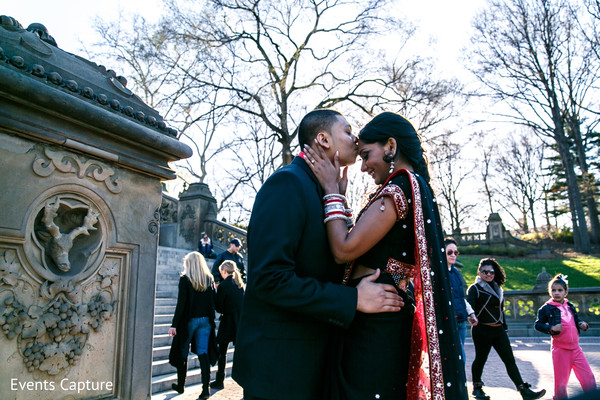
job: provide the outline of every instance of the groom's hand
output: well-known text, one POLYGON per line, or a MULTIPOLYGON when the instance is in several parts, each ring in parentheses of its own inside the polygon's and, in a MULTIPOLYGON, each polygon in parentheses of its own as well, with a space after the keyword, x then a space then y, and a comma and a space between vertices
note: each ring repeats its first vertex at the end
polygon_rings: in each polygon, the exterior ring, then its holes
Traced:
POLYGON ((380 271, 378 268, 375 273, 362 279, 357 287, 358 295, 357 310, 364 313, 395 312, 400 311, 404 304, 402 297, 398 295, 398 293, 394 286, 387 284, 374 283, 380 275, 380 271))

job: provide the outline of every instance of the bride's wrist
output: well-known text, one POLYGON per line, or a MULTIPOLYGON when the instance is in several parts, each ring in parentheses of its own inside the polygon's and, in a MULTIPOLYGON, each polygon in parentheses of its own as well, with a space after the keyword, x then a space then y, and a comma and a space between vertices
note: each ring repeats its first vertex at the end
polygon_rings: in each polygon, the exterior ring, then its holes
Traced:
POLYGON ((336 184, 330 184, 332 185, 327 185, 323 187, 325 194, 338 194, 340 193, 339 186, 336 184))

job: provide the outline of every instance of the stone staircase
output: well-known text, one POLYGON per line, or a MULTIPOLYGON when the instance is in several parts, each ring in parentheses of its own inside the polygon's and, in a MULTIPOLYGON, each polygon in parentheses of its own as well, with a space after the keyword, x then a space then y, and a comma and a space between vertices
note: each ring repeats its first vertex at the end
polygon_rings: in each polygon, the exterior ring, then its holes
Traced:
MULTIPOLYGON (((181 249, 159 247, 157 262, 157 278, 154 320, 154 332, 152 374, 152 394, 168 391, 172 391, 171 384, 177 382, 176 369, 169 364, 168 359, 172 338, 168 337, 168 330, 171 324, 176 305, 179 279, 183 257, 190 251, 181 249)), ((186 382, 186 386, 201 383, 201 376, 198 358, 191 352, 188 361, 188 370, 186 382)), ((230 345, 228 352, 226 370, 226 377, 230 377, 233 355, 233 349, 230 345)), ((217 368, 215 364, 211 369, 211 381, 215 378, 217 368)), ((207 260, 209 267, 212 267, 213 260, 207 260)))

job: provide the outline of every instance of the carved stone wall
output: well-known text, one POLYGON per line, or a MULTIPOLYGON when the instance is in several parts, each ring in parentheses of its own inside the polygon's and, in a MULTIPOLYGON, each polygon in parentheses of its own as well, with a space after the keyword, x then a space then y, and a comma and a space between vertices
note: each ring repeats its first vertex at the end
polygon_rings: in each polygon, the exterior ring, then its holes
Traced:
MULTIPOLYGON (((149 313, 143 334, 144 324, 132 318, 138 306, 145 310, 153 308, 153 296, 144 299, 136 296, 137 290, 153 290, 154 278, 131 285, 138 274, 144 274, 144 262, 152 264, 156 249, 159 218, 157 209, 161 199, 160 186, 130 172, 78 154, 33 142, 7 134, 0 129, 0 187, 7 189, 2 198, 2 218, 0 222, 0 377, 0 390, 3 399, 57 399, 71 394, 75 398, 118 397, 126 374, 136 374, 126 370, 125 359, 135 346, 151 345, 152 319, 149 313)), ((151 363, 149 352, 146 362, 151 363)))
POLYGON ((191 149, 175 140, 176 132, 166 126, 158 114, 127 89, 125 80, 103 67, 58 49, 48 38, 42 25, 25 30, 14 19, 0 16, 0 195, 0 391, 2 400, 109 399, 150 399, 156 262, 161 202, 161 180, 176 176, 167 163, 191 156, 191 149))

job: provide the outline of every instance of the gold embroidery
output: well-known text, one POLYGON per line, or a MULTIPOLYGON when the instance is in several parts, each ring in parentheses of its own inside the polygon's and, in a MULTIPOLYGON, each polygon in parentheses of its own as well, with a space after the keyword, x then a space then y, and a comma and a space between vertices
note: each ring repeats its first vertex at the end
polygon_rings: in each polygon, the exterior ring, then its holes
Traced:
POLYGON ((423 287, 422 289, 428 345, 429 361, 429 375, 431 379, 431 392, 434 400, 441 400, 445 399, 440 349, 434 305, 433 293, 430 264, 428 255, 423 212, 422 207, 420 189, 417 180, 409 173, 413 194, 414 203, 415 234, 417 242, 417 253, 415 258, 418 262, 423 287))
POLYGON ((409 283, 410 279, 414 277, 416 267, 412 265, 401 262, 389 257, 385 272, 389 273, 392 277, 397 287, 405 291, 406 291, 409 283))
POLYGON ((394 203, 397 216, 397 221, 405 218, 408 211, 408 204, 405 196, 402 190, 398 185, 392 184, 388 184, 372 199, 369 205, 375 201, 384 197, 387 196, 391 197, 394 203))

